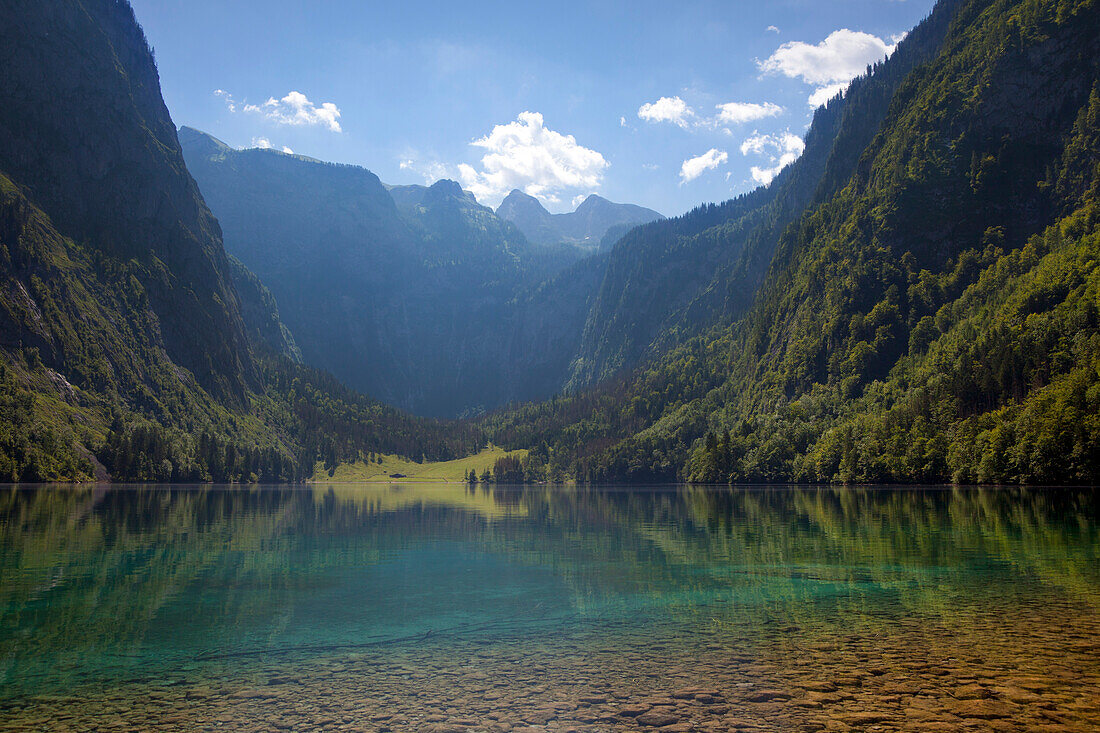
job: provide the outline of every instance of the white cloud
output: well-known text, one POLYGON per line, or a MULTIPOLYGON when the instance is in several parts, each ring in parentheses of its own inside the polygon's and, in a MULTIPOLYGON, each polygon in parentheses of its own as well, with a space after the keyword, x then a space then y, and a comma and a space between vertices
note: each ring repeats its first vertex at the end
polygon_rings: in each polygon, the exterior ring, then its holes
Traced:
POLYGON ((839 84, 824 86, 817 89, 809 96, 808 101, 809 105, 815 108, 823 105, 837 95, 844 92, 849 84, 840 82, 839 84))
POLYGON ((643 104, 637 112, 638 118, 651 122, 670 122, 686 129, 694 116, 694 111, 678 96, 674 97, 661 97, 655 102, 643 104))
POLYGON ((628 125, 627 124, 625 116, 621 116, 620 119, 620 125, 621 127, 625 127, 628 125))
POLYGON ((318 106, 312 102, 303 93, 292 91, 281 99, 270 98, 261 105, 245 104, 244 112, 260 114, 280 124, 299 126, 321 125, 334 132, 342 132, 339 120, 341 113, 338 107, 332 102, 325 102, 318 106))
POLYGON ((683 161, 680 174, 682 184, 696 179, 706 171, 714 169, 728 161, 728 153, 713 148, 702 155, 683 161))
POLYGON ((236 103, 232 95, 228 92, 220 88, 214 91, 214 95, 220 97, 225 101, 226 105, 230 112, 237 112, 236 103))
POLYGON ((426 185, 431 185, 440 180, 448 177, 448 171, 446 166, 438 161, 420 162, 413 159, 405 159, 400 161, 399 166, 400 170, 408 170, 420 175, 423 179, 426 185))
POLYGON ((809 97, 810 105, 817 106, 814 101, 829 98, 837 92, 828 95, 827 90, 843 89, 854 78, 864 72, 867 67, 892 53, 898 42, 892 38, 890 43, 872 34, 846 29, 840 29, 830 34, 824 41, 815 45, 802 42, 790 42, 782 44, 773 54, 758 64, 765 73, 778 73, 791 78, 798 78, 819 88, 809 97))
POLYGON ((766 29, 766 31, 771 32, 778 34, 780 33, 780 29, 777 26, 773 25, 769 25, 766 29))
POLYGON ((718 114, 717 118, 720 123, 740 124, 779 115, 785 110, 781 107, 772 103, 750 103, 733 102, 717 105, 718 114))
POLYGON ((755 132, 740 145, 741 154, 746 155, 762 155, 768 158, 769 165, 761 166, 752 166, 750 170, 753 179, 763 185, 769 184, 780 171, 799 157, 805 149, 804 140, 789 132, 774 135, 762 134, 755 132))
MULTIPOLYGON (((762 103, 732 102, 716 105, 717 114, 713 117, 697 117, 695 110, 678 96, 674 97, 662 97, 655 102, 643 104, 638 111, 638 117, 649 122, 670 122, 684 129, 692 128, 697 129, 720 130, 726 134, 731 134, 729 130, 722 126, 729 124, 740 124, 778 115, 784 112, 784 108, 769 102, 762 103)), ((625 125, 625 119, 621 119, 621 124, 625 125)))
MULTIPOLYGON (((253 137, 251 141, 251 147, 266 150, 272 150, 276 148, 267 137, 253 137)), ((294 154, 293 150, 287 146, 282 146, 282 152, 288 154, 294 154)))
POLYGON ((466 163, 458 165, 458 175, 464 187, 472 192, 479 201, 495 205, 512 189, 520 189, 551 204, 561 202, 560 195, 572 189, 591 191, 599 187, 609 162, 598 152, 581 146, 572 135, 565 135, 545 127, 543 116, 539 113, 527 111, 518 115, 517 120, 503 125, 498 125, 486 136, 469 144, 486 151, 481 161, 481 171, 466 163))

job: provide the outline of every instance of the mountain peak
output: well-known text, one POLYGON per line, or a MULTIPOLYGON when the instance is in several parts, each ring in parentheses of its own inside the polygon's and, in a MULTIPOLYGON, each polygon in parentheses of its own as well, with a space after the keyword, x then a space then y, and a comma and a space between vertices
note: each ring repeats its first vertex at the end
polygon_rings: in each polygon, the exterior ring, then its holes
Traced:
POLYGON ((642 207, 626 204, 616 204, 594 193, 587 196, 574 212, 561 214, 550 214, 538 199, 518 189, 513 189, 496 210, 499 216, 515 223, 530 241, 546 244, 570 242, 587 246, 600 242, 611 228, 639 224, 663 218, 661 214, 642 207))
POLYGON ((465 197, 465 193, 460 184, 453 180, 449 179, 441 179, 429 186, 430 190, 440 194, 447 194, 459 197, 465 197))
POLYGON ((612 202, 594 193, 586 197, 577 207, 574 213, 581 213, 586 210, 606 205, 615 206, 612 202))
POLYGON ((542 204, 536 197, 530 195, 519 189, 513 189, 504 199, 497 208, 498 215, 502 209, 506 211, 513 208, 521 208, 525 210, 538 211, 549 213, 542 204))
POLYGON ((203 131, 187 126, 181 126, 177 135, 180 145, 190 147, 205 156, 218 157, 234 149, 219 139, 203 131))

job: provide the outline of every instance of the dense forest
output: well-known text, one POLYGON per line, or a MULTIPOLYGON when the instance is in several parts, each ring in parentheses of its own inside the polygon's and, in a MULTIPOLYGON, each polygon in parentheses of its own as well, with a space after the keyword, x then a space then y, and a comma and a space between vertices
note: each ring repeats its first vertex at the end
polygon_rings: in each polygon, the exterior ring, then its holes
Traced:
MULTIPOLYGON (((691 338, 636 372, 589 392, 505 412, 488 420, 495 441, 507 447, 549 442, 551 472, 592 481, 626 480, 892 482, 1094 482, 1100 468, 1100 354, 1097 207, 1100 102, 1097 95, 1100 17, 1097 2, 961 2, 936 55, 899 80, 882 123, 837 192, 784 229, 762 284, 744 318, 691 338)), ((891 71, 894 57, 870 71, 864 85, 891 71)))

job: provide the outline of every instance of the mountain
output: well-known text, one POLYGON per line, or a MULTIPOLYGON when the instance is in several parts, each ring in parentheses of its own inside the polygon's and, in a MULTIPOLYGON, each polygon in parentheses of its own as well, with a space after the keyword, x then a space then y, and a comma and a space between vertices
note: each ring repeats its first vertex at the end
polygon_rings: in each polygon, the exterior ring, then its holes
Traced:
POLYGON ((242 319, 251 342, 255 348, 261 352, 284 357, 297 364, 303 363, 302 354, 292 334, 281 318, 276 300, 255 274, 250 271, 236 257, 228 256, 230 276, 239 296, 242 319))
POLYGON ((591 272, 574 273, 566 286, 552 289, 538 287, 578 262, 584 254, 569 245, 532 245, 515 226, 481 205, 455 182, 443 179, 430 186, 386 186, 366 168, 335 165, 266 149, 235 150, 197 129, 181 128, 180 137, 188 166, 223 227, 226 248, 270 289, 306 363, 332 373, 344 383, 388 403, 421 414, 447 416, 475 414, 511 401, 549 397, 560 389, 591 298, 579 289, 595 287, 591 272))
POLYGON ((128 3, 117 0, 13 1, 0 4, 0 56, 5 76, 0 88, 0 481, 29 481, 89 479, 184 481, 286 481, 311 476, 317 459, 330 464, 376 451, 417 457, 452 457, 476 449, 482 437, 468 428, 416 419, 354 393, 324 374, 293 363, 293 341, 281 322, 273 299, 248 272, 231 264, 224 250, 221 231, 185 166, 175 127, 162 100, 155 60, 128 3))
POLYGON ((515 224, 531 242, 564 242, 566 238, 556 225, 553 217, 536 198, 516 189, 512 191, 501 203, 496 210, 498 216, 515 224))
MULTIPOLYGON (((170 358, 194 374, 200 384, 219 396, 242 400, 246 387, 256 382, 218 228, 186 170, 169 115, 161 98, 155 64, 128 5, 106 0, 80 3, 8 3, 0 38, 3 42, 4 83, 0 87, 0 169, 60 232, 78 242, 90 263, 106 257, 126 265, 122 278, 132 277, 158 334, 153 340, 163 346, 170 358)), ((52 351, 56 345, 42 341, 39 350, 52 351)))
MULTIPOLYGON (((940 3, 891 58, 852 85, 843 101, 843 115, 822 175, 813 177, 811 203, 780 229, 757 287, 737 278, 738 265, 720 267, 712 302, 748 304, 690 334, 631 374, 553 403, 529 405, 495 416, 488 422, 497 443, 546 447, 548 473, 594 480, 776 481, 1094 483, 1100 479, 1100 267, 1100 22, 1100 4, 1093 0, 966 0, 940 3), (905 47, 923 49, 907 61, 905 47)), ((607 276, 612 279, 618 254, 630 249, 629 236, 614 249, 607 276)), ((751 225, 750 236, 768 226, 767 220, 751 225)))
POLYGON ((929 61, 939 49, 958 2, 940 2, 928 18, 899 43, 888 64, 880 64, 873 74, 856 79, 847 91, 816 111, 800 158, 778 174, 771 184, 721 204, 702 206, 682 216, 637 227, 625 234, 615 247, 590 314, 568 380, 569 389, 576 390, 595 385, 660 354, 719 323, 732 323, 750 307, 784 230, 812 205, 822 202, 842 187, 862 151, 879 131, 896 90, 913 69, 929 61))
POLYGON ((630 204, 616 204, 595 194, 589 195, 572 213, 552 214, 535 198, 517 189, 509 193, 496 210, 498 216, 514 223, 531 242, 544 244, 567 243, 582 246, 597 252, 608 247, 604 240, 609 231, 615 229, 624 233, 633 226, 663 219, 662 215, 650 209, 630 204))

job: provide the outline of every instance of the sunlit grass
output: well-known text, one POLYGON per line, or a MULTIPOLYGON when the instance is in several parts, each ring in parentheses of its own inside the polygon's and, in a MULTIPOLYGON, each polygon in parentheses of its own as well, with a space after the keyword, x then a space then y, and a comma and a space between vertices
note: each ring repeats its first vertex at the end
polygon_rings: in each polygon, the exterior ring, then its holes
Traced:
POLYGON ((362 461, 338 466, 331 475, 319 462, 313 476, 314 481, 359 483, 366 482, 406 482, 413 483, 436 482, 465 482, 471 468, 480 476, 484 471, 492 469, 495 462, 502 457, 512 455, 521 459, 527 456, 528 450, 507 451, 497 446, 490 446, 476 454, 452 461, 419 463, 397 456, 383 454, 381 463, 362 461))

